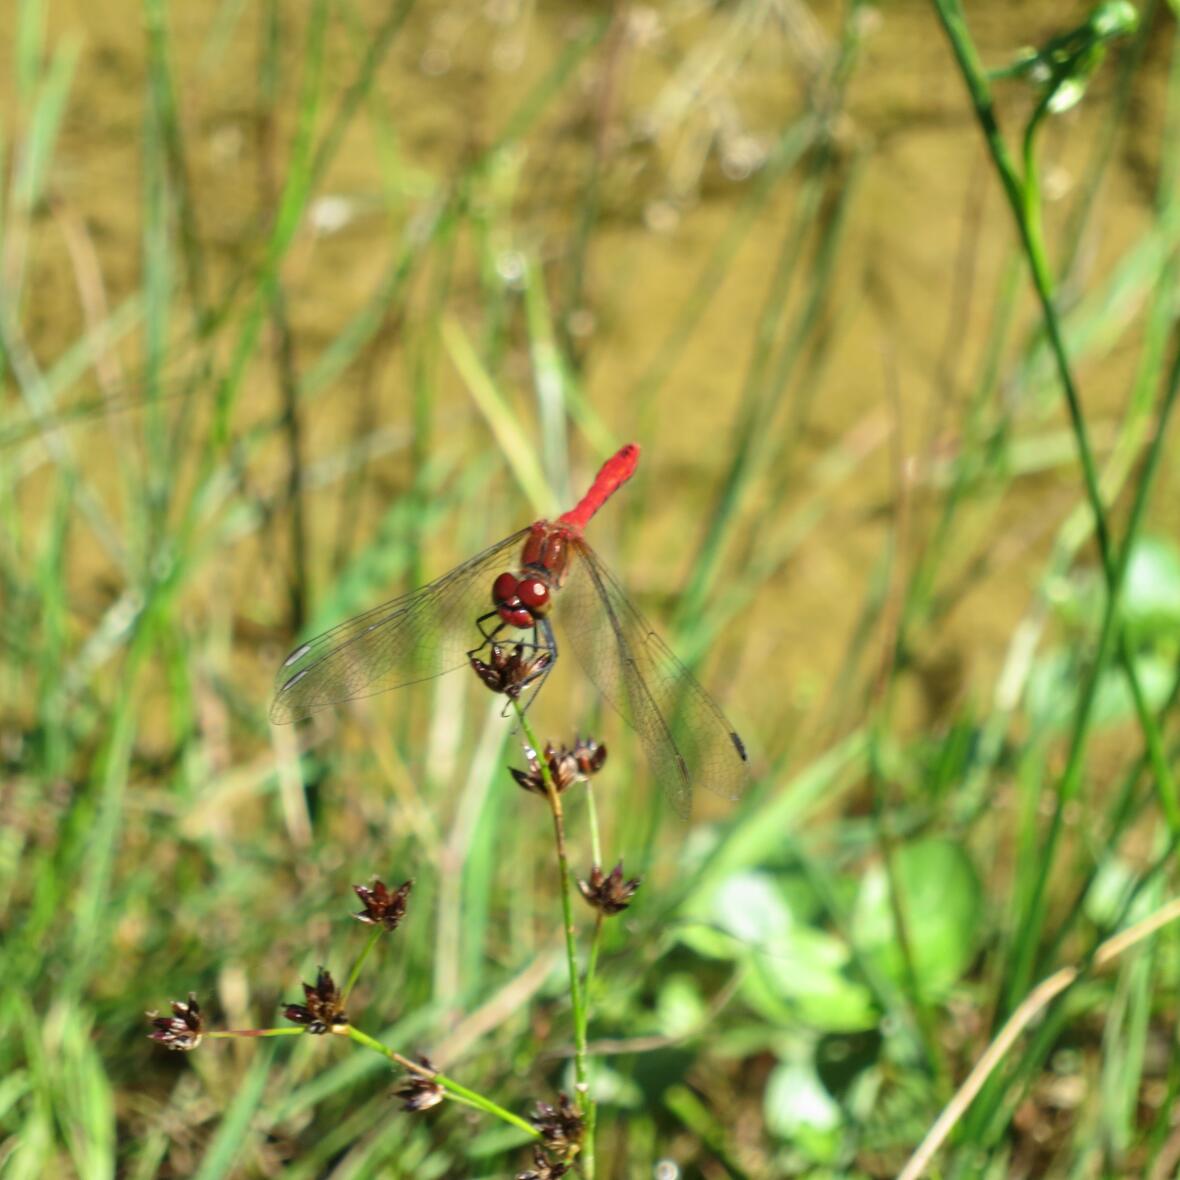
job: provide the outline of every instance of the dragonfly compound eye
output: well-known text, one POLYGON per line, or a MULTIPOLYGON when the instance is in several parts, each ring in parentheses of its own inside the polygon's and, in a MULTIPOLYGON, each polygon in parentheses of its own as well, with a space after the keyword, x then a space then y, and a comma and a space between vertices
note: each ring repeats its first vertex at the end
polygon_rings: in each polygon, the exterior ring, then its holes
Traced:
POLYGON ((518 593, 518 586, 517 579, 510 573, 506 572, 501 574, 495 579, 492 589, 492 597, 493 603, 499 606, 510 602, 516 598, 518 593))
POLYGON ((549 588, 545 582, 537 578, 524 578, 517 584, 516 589, 520 602, 536 616, 544 616, 548 611, 550 604, 550 597, 549 588))

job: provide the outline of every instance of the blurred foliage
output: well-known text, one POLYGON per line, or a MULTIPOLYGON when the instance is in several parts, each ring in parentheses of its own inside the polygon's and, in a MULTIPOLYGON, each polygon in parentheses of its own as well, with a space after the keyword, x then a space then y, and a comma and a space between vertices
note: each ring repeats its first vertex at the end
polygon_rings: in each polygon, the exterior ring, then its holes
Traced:
MULTIPOLYGON (((556 738, 602 733, 612 751, 598 792, 605 860, 647 876, 635 904, 607 926, 593 1001, 600 1176, 894 1177, 1028 987, 1172 900, 1180 598, 1177 479, 1163 414, 1175 331, 1180 73, 1169 4, 972 6, 973 46, 996 71, 995 119, 1026 134, 1022 192, 1045 224, 1054 298, 1048 320, 1026 289, 1028 270, 933 7, 773 0, 597 7, 494 0, 482 5, 146 1, 75 11, 24 0, 0 10, 0 786, 0 1173, 5 1177, 492 1177, 524 1169, 523 1134, 452 1102, 415 1116, 398 1111, 389 1061, 329 1037, 207 1042, 194 1054, 163 1053, 141 1015, 195 990, 212 1027, 268 1027, 322 963, 343 979, 365 944, 349 885, 417 879, 407 920, 368 960, 348 1008, 357 1025, 521 1113, 572 1085, 557 902, 545 811, 513 786, 504 765, 521 759, 498 704, 460 674, 277 730, 266 722, 272 673, 295 640, 415 586, 569 499, 618 441, 642 442, 645 464, 593 533, 630 592, 727 707, 752 749, 758 781, 737 807, 702 797, 690 829, 671 816, 631 743, 570 668, 559 667, 532 715, 556 738), (1060 404, 1060 344, 1077 379, 1095 469, 1078 464, 1079 423, 1060 404), (1099 490, 1115 566, 1098 556, 1087 474, 1099 490)), ((1021 1038, 957 1124, 939 1175, 1164 1176, 1176 1170, 1178 932, 1166 927, 1070 988, 1021 1038)), ((569 795, 577 864, 589 860, 584 800, 569 795)))

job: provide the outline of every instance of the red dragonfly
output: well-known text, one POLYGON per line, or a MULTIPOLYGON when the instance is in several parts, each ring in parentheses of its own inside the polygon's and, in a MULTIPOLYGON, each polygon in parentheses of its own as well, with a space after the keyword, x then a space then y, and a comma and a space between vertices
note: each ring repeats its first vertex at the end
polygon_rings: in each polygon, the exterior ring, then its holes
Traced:
POLYGON ((693 786, 702 786, 725 797, 738 798, 749 781, 748 757, 743 743, 715 702, 651 628, 583 537, 585 525, 636 469, 640 447, 629 443, 605 463, 580 503, 553 521, 541 520, 511 535, 431 583, 348 620, 296 648, 281 665, 270 715, 275 723, 291 722, 336 703, 423 681, 469 663, 490 687, 517 697, 525 687, 539 688, 558 657, 558 644, 550 616, 555 601, 561 633, 600 692, 639 735, 652 771, 680 814, 689 814, 693 786), (512 570, 505 568, 516 552, 521 555, 512 570), (476 632, 482 642, 469 648, 476 632))

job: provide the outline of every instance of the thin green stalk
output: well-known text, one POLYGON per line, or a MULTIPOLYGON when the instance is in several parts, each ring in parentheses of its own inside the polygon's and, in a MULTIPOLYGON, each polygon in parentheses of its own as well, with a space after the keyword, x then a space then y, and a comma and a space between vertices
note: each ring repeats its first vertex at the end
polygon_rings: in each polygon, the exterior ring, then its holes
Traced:
POLYGON ((365 945, 352 968, 342 992, 341 1002, 342 1006, 346 1003, 358 979, 365 962, 383 932, 384 927, 377 925, 371 930, 370 935, 365 945))
MULTIPOLYGON (((466 1087, 445 1075, 403 1056, 380 1041, 352 1025, 347 1025, 334 1032, 387 1057, 391 1061, 414 1073, 435 1083, 454 1097, 525 1132, 532 1139, 540 1139, 540 1132, 524 1119, 477 1092, 466 1087)), ((305 1032, 303 1028, 295 1032, 305 1032)))
MULTIPOLYGON (((1059 1043, 1066 1026, 1076 1013, 1063 996, 1052 1004, 1011 1070, 1002 1079, 1003 1084, 984 1088, 979 1094, 971 1111, 972 1118, 965 1123, 965 1138, 971 1142, 995 1145, 1050 1055, 1059 1043)), ((1127 928, 1125 924, 1143 890, 1162 875, 1172 863, 1176 848, 1176 841, 1169 841, 1167 848, 1125 898, 1103 941, 1094 944, 1075 967, 1081 980, 1093 973, 1096 956, 1112 932, 1121 933, 1127 928)))
POLYGON ((565 843, 564 820, 561 799, 538 741, 518 700, 512 702, 524 736, 532 750, 537 752, 537 760, 547 792, 554 823, 555 839, 558 863, 570 994, 574 1028, 575 1071, 578 1105, 586 1119, 587 1133, 582 1148, 583 1167, 588 1180, 593 1180, 595 1166, 593 1141, 589 1133, 591 1125, 589 1111, 593 1104, 587 1085, 587 1030, 588 1018, 578 968, 572 900, 572 880, 565 843))
POLYGON ((588 781, 585 786, 589 831, 590 835, 592 859, 594 864, 601 867, 601 855, 600 836, 596 804, 592 782, 588 781))
MULTIPOLYGON (((832 128, 841 111, 859 45, 859 23, 854 4, 844 26, 840 49, 825 80, 815 132, 815 155, 802 188, 793 218, 782 241, 754 332, 731 444, 731 457, 697 546, 691 574, 680 597, 676 613, 677 630, 686 634, 686 621, 699 621, 705 613, 705 600, 721 566, 734 532, 731 524, 758 477, 783 456, 772 455, 765 441, 778 436, 771 427, 784 400, 783 392, 830 291, 836 247, 854 185, 840 186, 833 199, 834 213, 824 216, 835 155, 832 128), (811 232, 818 233, 818 250, 814 276, 798 313, 792 316, 790 296, 811 232)), ((690 666, 700 654, 681 652, 690 666)))
POLYGON ((162 0, 147 0, 143 8, 148 47, 149 82, 153 112, 169 173, 170 195, 174 200, 188 292, 196 331, 199 335, 209 324, 207 272, 188 157, 176 96, 175 83, 169 54, 171 31, 168 26, 168 5, 162 0))
MULTIPOLYGON (((1164 439, 1180 388, 1180 332, 1175 337, 1173 358, 1155 432, 1144 466, 1127 528, 1128 538, 1133 538, 1140 522, 1151 484, 1158 469, 1164 439)), ((1025 1054, 1026 1065, 1013 1076, 1005 1079, 1003 1089, 997 1093, 990 1088, 982 1094, 979 1102, 980 1112, 971 1125, 985 1125, 991 1113, 1000 1106, 1002 1094, 1014 1085, 1026 1083, 1035 1063, 1043 1061, 1055 1040, 1056 1030, 1045 1026, 1025 1054)), ((1173 833, 1167 852, 1140 882, 1132 896, 1123 906, 1122 917, 1129 913, 1132 899, 1142 888, 1151 875, 1169 865, 1178 839, 1173 833)), ((1125 569, 1127 557, 1132 547, 1128 539, 1120 553, 1120 569, 1125 569)), ((1061 798, 1053 818, 1053 831, 1061 828, 1061 798)), ((1070 910, 1071 918, 1080 910, 1080 901, 1070 910)), ((1108 618, 1104 615, 1104 634, 1108 641, 1108 618)), ((1057 943, 1063 939, 1064 933, 1058 932, 1057 943)), ((1116 930, 1121 924, 1121 919, 1113 924, 1116 930)))
POLYGON ((260 1029, 231 1029, 210 1031, 203 1034, 205 1039, 246 1038, 268 1038, 286 1036, 296 1036, 306 1034, 306 1028, 299 1026, 260 1029))
POLYGON ((1026 991, 1032 971, 1036 937, 1045 920, 1047 881, 1060 837, 1064 808, 1080 790, 1082 762, 1097 683, 1114 640, 1128 681, 1166 815, 1174 833, 1180 820, 1180 804, 1158 730, 1139 682, 1128 637, 1116 618, 1119 591, 1134 533, 1129 528, 1123 552, 1116 558, 1100 493, 1097 472, 1053 297, 1054 287, 1042 230, 1040 190, 1035 162, 1035 131, 1047 109, 1048 97, 1042 99, 1028 125, 1024 140, 1025 176, 1021 177, 1001 133, 995 116, 987 80, 957 0, 932 0, 956 57, 994 163, 1011 206, 1030 269, 1073 430, 1108 593, 1099 650, 1081 694, 1067 764, 1058 787, 1056 814, 1038 860, 1037 874, 1017 942, 1014 967, 1009 974, 1008 1004, 1026 991))
POLYGON ((897 845, 886 821, 885 774, 881 762, 881 732, 886 722, 887 705, 878 705, 878 719, 870 726, 868 740, 868 776, 870 781, 874 829, 888 885, 888 897, 903 968, 904 993, 908 1002, 908 1014, 913 1020, 917 1036, 939 1093, 945 1097, 951 1093, 950 1073, 939 1040, 935 1014, 924 996, 913 949, 912 926, 908 918, 902 887, 897 871, 897 845))
MULTIPOLYGON (((605 915, 600 909, 596 914, 596 920, 591 941, 585 978, 584 993, 586 1001, 583 1011, 584 1018, 581 1034, 582 1040, 586 1042, 589 1006, 593 991, 601 942, 601 937, 605 915)), ((594 1156, 593 1145, 595 1140, 597 1105, 591 1098, 585 1107, 585 1143, 588 1147, 584 1158, 587 1162, 588 1175, 593 1175, 594 1156)), ((597 854, 594 862, 598 864, 597 854)))

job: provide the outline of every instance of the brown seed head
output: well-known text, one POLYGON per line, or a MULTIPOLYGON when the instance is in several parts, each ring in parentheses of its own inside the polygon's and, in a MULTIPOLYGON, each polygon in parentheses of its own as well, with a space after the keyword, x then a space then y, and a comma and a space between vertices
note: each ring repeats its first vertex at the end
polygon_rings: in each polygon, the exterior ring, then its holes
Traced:
MULTIPOLYGON (((431 1078, 416 1074, 410 1074, 394 1091, 396 1097, 401 1101, 403 1111, 412 1112, 420 1112, 431 1108, 442 1102, 445 1097, 445 1089, 431 1078)), ((420 1056, 418 1060, 423 1067, 433 1071, 433 1066, 427 1057, 420 1056)))
POLYGON ((489 660, 485 662, 473 654, 470 658, 471 666, 480 679, 492 692, 505 694, 514 700, 550 663, 550 652, 543 650, 526 649, 523 644, 516 644, 511 651, 494 642, 490 649, 489 660))
POLYGON ((305 1004, 288 1004, 284 1010, 285 1017, 295 1023, 306 1025, 307 1033, 322 1035, 348 1025, 348 1018, 343 1009, 341 993, 327 970, 321 966, 318 971, 315 985, 302 984, 305 995, 305 1004))
POLYGON ((598 865, 592 866, 588 881, 578 880, 578 887, 587 903, 604 915, 614 915, 626 910, 642 882, 642 878, 636 877, 624 882, 622 861, 620 860, 610 874, 604 874, 598 865))
POLYGON ((533 1168, 527 1171, 518 1173, 515 1180, 557 1180, 567 1174, 571 1166, 568 1162, 551 1158, 540 1145, 533 1145, 533 1168))
POLYGON ((408 880, 391 892, 381 880, 376 879, 371 888, 363 885, 353 885, 354 890, 366 908, 353 916, 367 924, 381 925, 389 932, 395 930, 405 916, 408 896, 414 884, 413 880, 408 880))
POLYGON ((540 1101, 530 1120, 541 1135, 544 1147, 548 1150, 567 1157, 580 1146, 583 1133, 583 1118, 566 1093, 559 1092, 557 1107, 540 1101))
POLYGON ((575 741, 572 753, 582 775, 588 779, 602 769, 607 757, 607 750, 604 744, 598 742, 592 738, 587 738, 578 737, 575 741))
POLYGON ((153 1011, 146 1014, 154 1026, 148 1036, 171 1050, 192 1051, 202 1042, 203 1020, 195 994, 190 992, 186 1002, 170 1001, 173 1017, 162 1017, 153 1011))
MULTIPOLYGON (((559 794, 575 783, 585 781, 600 770, 606 759, 606 746, 590 738, 578 738, 572 748, 556 747, 551 743, 546 746, 544 759, 559 794)), ((510 768, 510 772, 517 783, 524 789, 543 795, 547 795, 540 761, 534 752, 529 751, 529 770, 510 768)))

